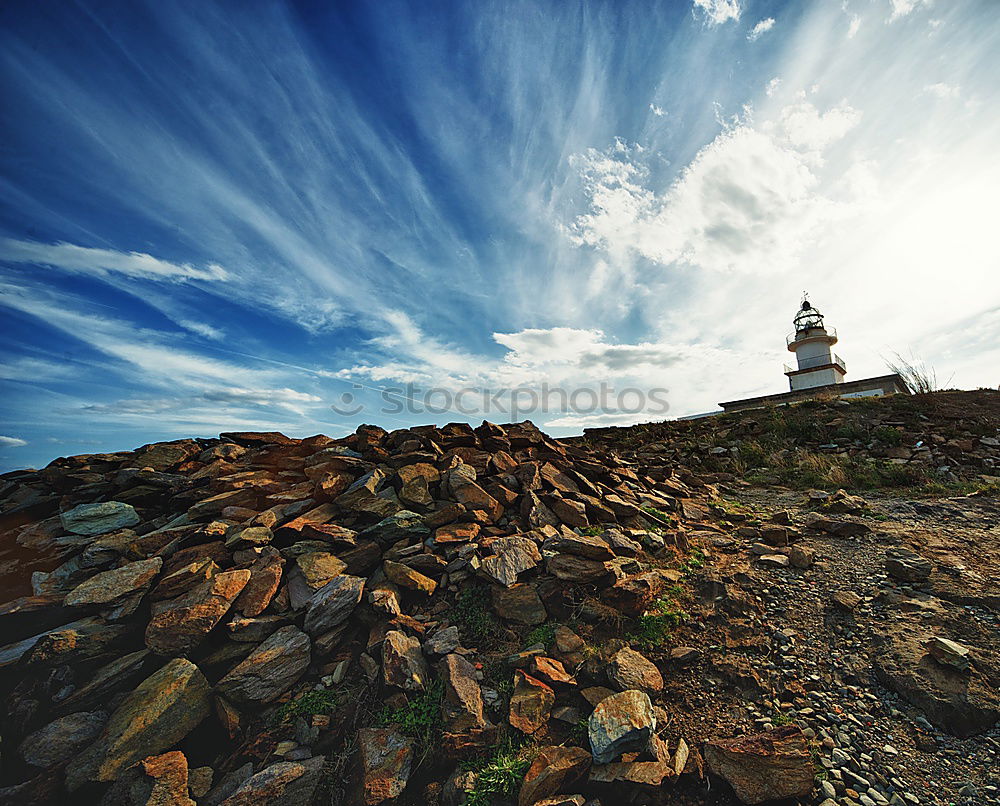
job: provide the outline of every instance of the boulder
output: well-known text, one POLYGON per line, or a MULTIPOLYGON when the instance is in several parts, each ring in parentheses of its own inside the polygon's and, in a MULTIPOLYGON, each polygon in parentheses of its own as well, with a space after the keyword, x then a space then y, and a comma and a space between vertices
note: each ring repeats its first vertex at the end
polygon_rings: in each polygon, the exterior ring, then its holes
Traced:
POLYGON ((245 569, 220 572, 181 597, 164 602, 154 603, 152 616, 145 632, 146 645, 159 655, 182 655, 197 646, 225 615, 250 578, 251 572, 245 569))
POLYGON ((221 806, 309 806, 323 775, 324 758, 320 755, 298 762, 282 761, 270 765, 248 778, 230 795, 221 802, 221 806))
POLYGON ((520 583, 507 587, 492 587, 492 601, 494 610, 500 617, 520 624, 532 626, 544 623, 547 619, 547 612, 536 590, 532 585, 525 583, 520 583))
POLYGON ((46 768, 60 763, 71 757, 101 733, 108 718, 107 712, 103 711, 73 713, 55 720, 27 736, 19 745, 19 753, 26 763, 41 768, 46 768))
POLYGON ((607 675, 610 681, 621 691, 632 689, 651 691, 660 691, 663 687, 663 679, 657 667, 642 654, 626 647, 613 655, 608 664, 607 675))
POLYGON ((986 675, 994 667, 987 665, 963 669, 939 662, 927 648, 930 637, 909 625, 902 625, 893 629, 883 638, 878 652, 874 654, 874 670, 877 677, 887 686, 924 712, 929 720, 947 732, 960 737, 967 737, 988 730, 1000 720, 1000 674, 986 675))
POLYGON ((265 640, 245 659, 219 681, 216 688, 228 698, 237 703, 270 702, 291 688, 309 665, 311 645, 308 636, 296 627, 290 625, 278 629, 265 640))
POLYGON ((175 750, 164 754, 147 757, 129 769, 117 779, 101 801, 101 806, 197 806, 189 796, 189 773, 187 760, 183 753, 175 750))
POLYGON ((571 786, 586 774, 591 765, 591 754, 581 748, 548 745, 540 749, 525 774, 518 798, 518 806, 533 806, 542 800, 571 786))
POLYGON ((398 797, 405 790, 411 770, 413 755, 413 741, 392 730, 385 728, 361 728, 357 735, 362 777, 362 801, 367 806, 373 806, 398 797))
POLYGON ((508 720, 511 725, 526 734, 533 734, 547 723, 551 709, 555 701, 555 693, 550 686, 518 669, 515 673, 515 687, 510 699, 508 720))
POLYGON ((153 557, 149 559, 130 563, 117 568, 99 573, 78 585, 66 596, 65 605, 72 606, 105 605, 148 588, 161 568, 163 560, 159 557, 153 557))
POLYGON ((69 763, 66 772, 66 786, 72 792, 88 781, 111 781, 122 771, 146 756, 157 754, 178 743, 208 715, 210 704, 210 686, 198 667, 186 659, 175 658, 155 672, 130 693, 112 714, 99 738, 69 763))
POLYGON ((401 587, 428 595, 432 595, 436 589, 437 584, 434 580, 404 564, 388 560, 384 560, 383 565, 384 573, 389 580, 401 587))
POLYGON ((547 569, 549 573, 564 581, 575 583, 586 583, 595 582, 608 575, 611 566, 603 561, 591 559, 569 554, 557 554, 547 560, 547 569))
POLYGON ((341 575, 336 577, 315 593, 310 600, 305 618, 304 627, 305 631, 315 637, 331 630, 346 621, 360 601, 363 593, 365 582, 364 578, 347 575, 341 575))
POLYGON ((346 570, 346 564, 330 552, 318 551, 304 553, 297 558, 296 562, 307 585, 314 589, 319 589, 346 570))
POLYGON ((741 801, 747 804, 755 804, 778 799, 807 797, 813 789, 815 772, 806 737, 797 725, 787 725, 757 735, 710 741, 705 744, 704 757, 709 771, 727 781, 741 801))
POLYGON ((621 757, 623 753, 645 750, 656 728, 656 720, 649 696, 644 692, 637 690, 628 690, 605 697, 597 704, 588 721, 588 735, 595 764, 607 764, 621 757))
POLYGON ((429 669, 421 651, 420 640, 397 630, 390 630, 386 635, 382 648, 383 681, 386 685, 401 688, 407 691, 417 691, 424 690, 430 682, 429 669))
POLYGON ((541 562, 542 557, 538 547, 533 540, 525 537, 514 536, 495 539, 489 547, 493 554, 483 559, 481 564, 482 572, 505 587, 511 587, 517 582, 518 576, 521 572, 534 568, 541 562))
POLYGON ((60 513, 60 522, 66 531, 80 535, 94 536, 137 525, 140 519, 134 508, 129 504, 115 501, 108 501, 91 504, 81 504, 65 512, 60 513))
POLYGON ((462 655, 448 654, 439 664, 439 675, 444 684, 445 691, 442 706, 442 713, 446 731, 453 733, 460 733, 484 728, 487 724, 483 711, 483 699, 475 668, 462 655))

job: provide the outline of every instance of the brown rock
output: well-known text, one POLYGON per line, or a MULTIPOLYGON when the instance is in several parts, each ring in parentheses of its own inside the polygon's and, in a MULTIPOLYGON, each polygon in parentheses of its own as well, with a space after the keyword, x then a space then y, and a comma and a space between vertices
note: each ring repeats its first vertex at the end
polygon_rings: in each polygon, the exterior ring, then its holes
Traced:
POLYGON ((234 608, 250 618, 260 615, 268 606, 277 592, 281 582, 285 560, 274 548, 264 551, 249 569, 251 575, 249 580, 234 603, 234 608))
POLYGON ((389 729, 383 728, 362 728, 358 733, 358 741, 362 772, 362 793, 363 801, 366 806, 373 806, 398 797, 405 789, 411 770, 413 752, 412 741, 389 729))
POLYGON ((535 588, 531 584, 519 583, 508 588, 502 587, 492 587, 492 601, 495 612, 501 617, 520 624, 529 625, 536 625, 544 623, 547 618, 547 612, 535 588))
POLYGON ((383 571, 388 579, 401 587, 419 592, 429 596, 436 590, 437 584, 434 580, 404 564, 388 560, 383 560, 383 571))
POLYGON ((663 686, 662 676, 656 666, 640 653, 626 647, 613 655, 608 665, 607 674, 610 681, 622 691, 633 689, 652 691, 660 691, 663 686))
POLYGON ((158 655, 180 655, 192 649, 215 627, 229 609, 250 578, 252 572, 244 569, 219 573, 178 599, 154 604, 153 615, 147 627, 145 635, 146 645, 158 655))
POLYGON ((787 725, 760 734, 707 742, 704 749, 705 761, 709 770, 730 783, 739 799, 749 805, 777 799, 807 797, 813 789, 815 772, 806 739, 798 725, 787 725))
POLYGON ((652 704, 647 693, 636 690, 629 690, 608 696, 599 702, 590 716, 588 724, 588 735, 595 764, 610 764, 627 752, 646 750, 656 728, 656 720, 652 704))
POLYGON ((386 634, 382 648, 383 678, 386 685, 398 687, 408 691, 424 690, 430 681, 429 671, 421 650, 420 641, 399 631, 391 630, 386 634))
POLYGON ((308 637, 296 627, 290 625, 278 629, 266 639, 244 660, 219 681, 217 688, 223 695, 238 703, 256 703, 270 702, 291 688, 298 680, 309 665, 311 644, 308 637))
POLYGON ((439 543, 456 543, 469 542, 475 540, 479 533, 481 527, 476 523, 454 523, 436 528, 434 535, 434 539, 439 543))
POLYGON ((309 552, 301 555, 295 560, 307 585, 314 589, 321 588, 334 578, 346 570, 346 564, 339 559, 334 554, 327 552, 309 552))
POLYGON ((186 659, 175 658, 154 673, 129 694, 111 716, 100 737, 68 765, 66 773, 67 787, 71 792, 87 781, 109 781, 118 777, 119 772, 146 756, 158 753, 180 741, 208 715, 210 688, 205 678, 195 665, 186 659))
POLYGON ((154 601, 168 599, 173 599, 186 593, 198 585, 205 582, 220 570, 217 564, 209 557, 201 557, 175 570, 168 575, 163 577, 150 593, 150 599, 154 601))
POLYGON ((577 684, 575 678, 566 671, 562 663, 555 659, 542 656, 533 656, 529 662, 529 671, 533 676, 550 684, 558 684, 572 686, 577 684))
POLYGON ((162 566, 162 560, 159 556, 127 564, 117 568, 99 573, 78 585, 67 596, 65 602, 66 606, 79 606, 108 604, 120 599, 148 588, 162 566))
POLYGON ((537 545, 529 538, 517 536, 497 538, 490 545, 493 555, 483 559, 481 567, 484 573, 506 587, 511 587, 516 583, 518 574, 537 566, 542 558, 537 545))
POLYGON ((511 725, 526 734, 533 734, 547 723, 551 709, 555 701, 555 693, 549 686, 518 669, 515 673, 515 688, 510 700, 508 720, 511 725))
POLYGON ((602 561, 590 559, 568 554, 557 554, 547 560, 547 568, 548 572, 565 581, 576 583, 583 583, 594 582, 608 575, 611 566, 602 561))
POLYGON ((556 746, 541 747, 525 774, 518 798, 518 806, 531 806, 561 790, 568 788, 587 773, 591 763, 591 754, 581 748, 556 746))
POLYGON ((458 733, 484 728, 487 723, 483 713, 483 702, 481 689, 475 677, 475 668, 462 656, 455 654, 449 654, 439 663, 439 673, 445 687, 444 701, 442 705, 442 714, 447 732, 458 733))

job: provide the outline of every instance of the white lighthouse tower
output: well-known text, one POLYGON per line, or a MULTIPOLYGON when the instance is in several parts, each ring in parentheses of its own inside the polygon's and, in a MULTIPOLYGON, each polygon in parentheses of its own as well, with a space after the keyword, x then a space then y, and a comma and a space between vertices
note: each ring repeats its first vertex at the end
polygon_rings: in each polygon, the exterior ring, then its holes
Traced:
POLYGON ((839 341, 835 328, 825 326, 823 315, 804 297, 801 306, 794 319, 795 331, 786 338, 787 349, 795 354, 797 364, 794 368, 785 364, 785 372, 792 391, 842 383, 846 374, 846 365, 840 357, 831 352, 831 347, 839 341))

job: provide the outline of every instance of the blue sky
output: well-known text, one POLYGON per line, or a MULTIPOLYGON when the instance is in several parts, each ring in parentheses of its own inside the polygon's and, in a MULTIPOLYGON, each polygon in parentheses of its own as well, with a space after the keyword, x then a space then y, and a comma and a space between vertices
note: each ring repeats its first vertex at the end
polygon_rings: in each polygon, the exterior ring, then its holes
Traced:
POLYGON ((885 373, 883 355, 914 352, 958 387, 1000 384, 1000 260, 995 238, 1000 136, 1000 24, 992 1, 858 0, 783 3, 760 1, 423 3, 129 2, 6 3, 0 15, 3 151, 0 235, 0 469, 41 465, 58 455, 132 448, 145 442, 251 428, 340 435, 367 421, 386 426, 483 419, 480 393, 510 410, 502 389, 640 390, 605 409, 560 411, 558 394, 547 409, 521 411, 555 434, 578 433, 585 426, 664 418, 647 393, 659 388, 672 416, 710 410, 721 400, 783 390, 784 335, 804 289, 839 330, 850 379, 885 373))

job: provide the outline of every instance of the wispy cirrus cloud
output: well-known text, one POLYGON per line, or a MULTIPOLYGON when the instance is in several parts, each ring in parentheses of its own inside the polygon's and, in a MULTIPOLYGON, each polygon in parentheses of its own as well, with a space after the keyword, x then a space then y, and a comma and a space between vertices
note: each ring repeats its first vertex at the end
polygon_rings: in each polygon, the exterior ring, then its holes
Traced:
POLYGON ((211 263, 203 267, 196 267, 189 264, 166 261, 141 252, 123 252, 111 249, 85 247, 63 242, 49 244, 8 238, 2 238, 0 242, 0 260, 41 265, 73 272, 98 274, 119 274, 127 277, 177 282, 191 280, 214 282, 225 281, 229 275, 221 266, 211 263))
POLYGON ((10 436, 0 435, 0 447, 22 447, 29 444, 26 440, 10 436))

